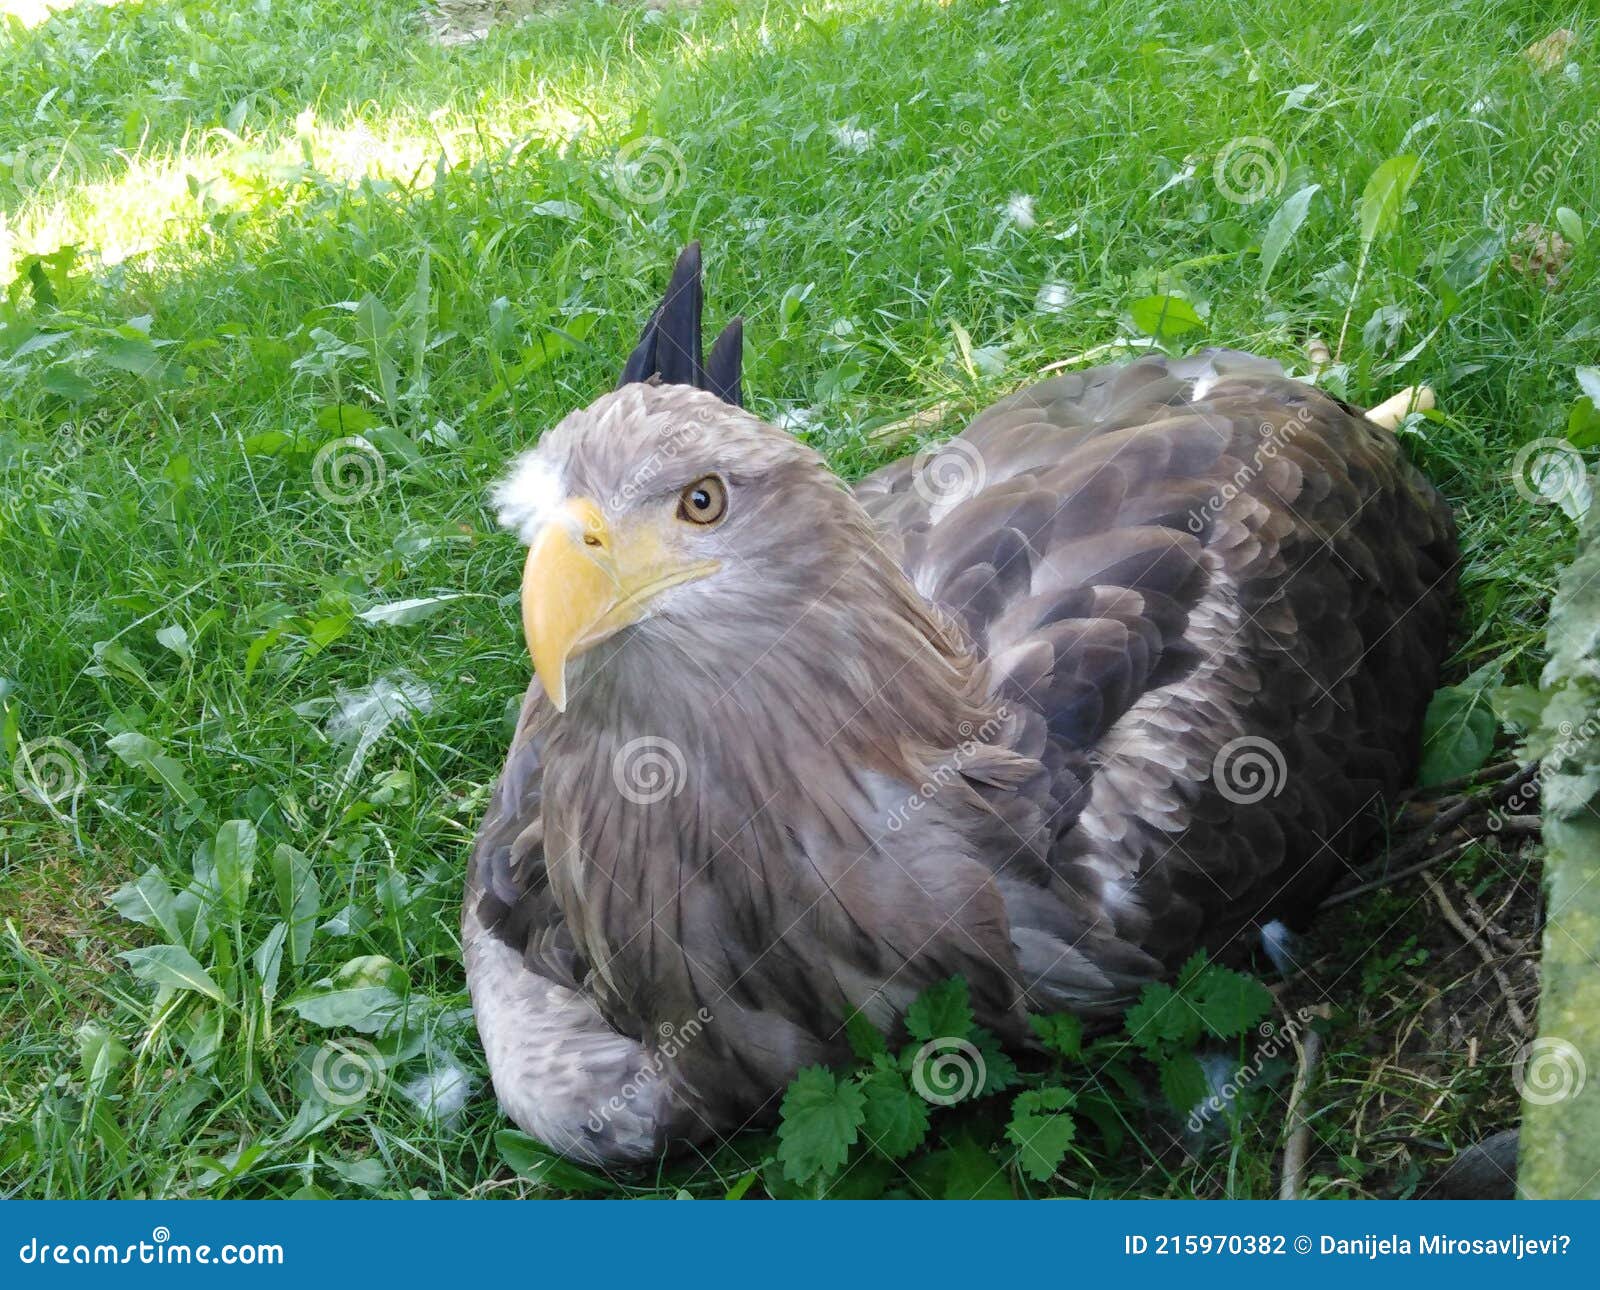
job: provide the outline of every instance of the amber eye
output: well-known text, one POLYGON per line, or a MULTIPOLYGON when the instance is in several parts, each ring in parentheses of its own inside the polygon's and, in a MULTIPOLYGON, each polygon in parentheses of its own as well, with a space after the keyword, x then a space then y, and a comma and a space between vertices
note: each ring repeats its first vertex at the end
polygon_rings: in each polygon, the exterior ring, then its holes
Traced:
POLYGON ((680 495, 677 515, 679 519, 699 525, 711 525, 720 521, 726 513, 728 502, 727 486, 718 475, 708 475, 687 486, 680 495))

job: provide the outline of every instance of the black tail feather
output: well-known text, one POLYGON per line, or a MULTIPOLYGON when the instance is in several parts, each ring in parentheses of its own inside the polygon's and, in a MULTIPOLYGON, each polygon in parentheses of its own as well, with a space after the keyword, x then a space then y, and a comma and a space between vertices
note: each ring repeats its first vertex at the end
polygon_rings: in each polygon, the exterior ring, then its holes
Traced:
POLYGON ((620 376, 619 386, 658 377, 664 383, 688 385, 711 392, 730 403, 741 407, 742 319, 736 318, 719 336, 713 346, 709 367, 702 364, 702 325, 703 299, 701 246, 697 241, 685 246, 675 266, 664 297, 646 325, 620 376))

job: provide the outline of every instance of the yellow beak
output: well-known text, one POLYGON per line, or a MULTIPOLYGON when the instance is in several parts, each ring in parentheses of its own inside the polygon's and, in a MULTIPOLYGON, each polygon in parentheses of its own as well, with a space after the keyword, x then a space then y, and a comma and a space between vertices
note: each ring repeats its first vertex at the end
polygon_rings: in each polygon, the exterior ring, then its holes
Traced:
POLYGON ((647 616, 656 597, 668 588, 705 577, 719 566, 715 560, 686 560, 669 546, 659 528, 642 518, 624 538, 612 530, 598 504, 587 497, 567 501, 545 524, 530 547, 522 584, 522 612, 525 633, 536 672, 556 709, 564 712, 567 703, 566 664, 617 631, 647 616))

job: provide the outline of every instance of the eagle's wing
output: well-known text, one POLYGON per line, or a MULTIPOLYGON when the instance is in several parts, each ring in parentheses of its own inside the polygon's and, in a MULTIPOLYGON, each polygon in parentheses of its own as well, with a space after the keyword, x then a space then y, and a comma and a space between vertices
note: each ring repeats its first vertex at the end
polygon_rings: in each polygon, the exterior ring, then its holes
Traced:
POLYGON ((1306 913, 1372 824, 1372 806, 1414 774, 1417 730, 1435 683, 1458 557, 1449 509, 1402 455, 1395 437, 1324 393, 1285 378, 1274 362, 1217 350, 1180 361, 1156 358, 1059 377, 993 405, 935 459, 901 460, 860 482, 856 491, 918 588, 961 621, 988 660, 1013 720, 1005 741, 1046 766, 1022 791, 989 794, 1007 825, 990 848, 1033 1004, 1084 1009, 1115 1006, 1137 980, 1172 968, 1196 944, 1220 949, 1250 925, 1306 913))

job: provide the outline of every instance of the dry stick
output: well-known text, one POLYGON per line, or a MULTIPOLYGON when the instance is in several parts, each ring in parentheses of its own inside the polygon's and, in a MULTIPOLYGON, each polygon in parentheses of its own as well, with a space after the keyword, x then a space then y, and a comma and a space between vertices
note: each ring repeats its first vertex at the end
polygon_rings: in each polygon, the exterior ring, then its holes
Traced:
MULTIPOLYGON (((1480 836, 1468 836, 1445 846, 1429 854, 1417 863, 1396 871, 1386 873, 1359 885, 1334 892, 1322 901, 1318 908, 1325 909, 1344 903, 1361 895, 1397 884, 1426 871, 1441 862, 1455 857, 1480 840, 1480 836)), ((1540 833, 1543 819, 1538 816, 1505 817, 1496 833, 1531 836, 1540 833)))
POLYGON ((1465 921, 1456 910, 1439 882, 1430 873, 1424 880, 1446 920, 1468 946, 1476 952, 1490 969, 1500 989, 1510 1016, 1517 1028, 1524 1034, 1529 1033, 1529 1023, 1513 995, 1510 983, 1499 963, 1481 937, 1465 921))
POLYGON ((1322 1036, 1313 1026, 1305 1029, 1303 1041, 1297 1044, 1300 1060, 1288 1110, 1288 1118, 1292 1127, 1284 1150, 1280 1187, 1280 1200, 1294 1200, 1299 1198, 1307 1166, 1311 1124, 1303 1106, 1321 1057, 1322 1036))
MULTIPOLYGON (((1384 887, 1391 887, 1424 872, 1446 859, 1454 859, 1480 838, 1476 837, 1465 837, 1457 842, 1452 842, 1409 866, 1381 876, 1357 887, 1347 887, 1328 896, 1317 909, 1327 909, 1384 887)), ((1539 815, 1510 815, 1502 820, 1497 834, 1537 835, 1544 821, 1539 815)))
POLYGON ((1517 760, 1511 759, 1437 784, 1416 787, 1401 795, 1400 801, 1408 801, 1421 797, 1432 797, 1447 794, 1451 794, 1486 781, 1502 779, 1518 769, 1520 764, 1517 760))
MULTIPOLYGON (((1476 839, 1471 837, 1426 854, 1420 863, 1396 870, 1389 869, 1397 862, 1407 861, 1424 852, 1427 847, 1445 838, 1454 827, 1471 816, 1489 809, 1491 805, 1509 797, 1538 772, 1539 763, 1535 762, 1521 767, 1516 774, 1496 785, 1490 793, 1477 797, 1465 797, 1437 815, 1414 837, 1385 856, 1381 865, 1386 872, 1371 880, 1331 894, 1318 907, 1324 909, 1343 903, 1359 895, 1397 883, 1461 852, 1476 839)), ((1499 832, 1526 834, 1536 831, 1536 827, 1511 822, 1532 817, 1502 816, 1499 832)))
POLYGON ((1362 895, 1394 885, 1423 872, 1444 860, 1454 858, 1476 842, 1477 838, 1468 838, 1429 855, 1418 863, 1397 871, 1385 874, 1355 887, 1335 892, 1323 900, 1319 906, 1320 911, 1345 903, 1362 895))

